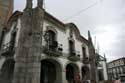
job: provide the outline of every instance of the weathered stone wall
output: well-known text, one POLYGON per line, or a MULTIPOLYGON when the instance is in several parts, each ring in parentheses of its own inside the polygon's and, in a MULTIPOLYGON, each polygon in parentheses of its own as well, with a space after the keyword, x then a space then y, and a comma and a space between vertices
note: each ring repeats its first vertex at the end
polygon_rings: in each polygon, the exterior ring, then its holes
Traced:
POLYGON ((13 11, 13 2, 14 4, 13 0, 0 0, 0 40, 1 38, 2 32, 2 28, 5 27, 7 21, 11 15, 13 11))
POLYGON ((21 28, 19 38, 18 46, 16 54, 16 61, 14 75, 14 81, 12 82, 17 83, 39 83, 40 77, 39 79, 40 75, 40 65, 41 65, 40 61, 40 57, 42 49, 41 50, 42 41, 41 36, 42 38, 42 29, 43 27, 39 25, 43 22, 42 18, 43 20, 43 10, 37 7, 38 8, 33 9, 28 7, 28 9, 25 9, 21 18, 21 28))
POLYGON ((2 23, 7 21, 10 16, 11 16, 13 9, 13 0, 0 0, 0 19, 2 22, 2 23))
MULTIPOLYGON (((49 20, 52 18, 46 19, 48 20, 44 19, 44 24, 43 22, 44 10, 40 7, 43 6, 39 3, 43 0, 39 1, 38 8, 32 9, 32 2, 31 0, 27 0, 27 5, 25 10, 24 8, 24 12, 19 17, 17 23, 17 27, 21 27, 18 30, 16 41, 17 41, 16 46, 17 46, 15 52, 16 53, 14 57, 15 62, 14 77, 13 82, 11 83, 40 83, 41 61, 46 59, 46 60, 50 59, 49 60, 56 64, 56 61, 60 61, 58 62, 63 65, 60 66, 63 66, 62 71, 56 71, 60 74, 56 75, 60 78, 56 80, 57 82, 55 83, 67 83, 66 80, 66 67, 68 64, 72 64, 76 65, 73 68, 78 67, 78 72, 75 72, 81 75, 81 71, 82 67, 87 66, 91 68, 91 71, 89 74, 91 73, 91 76, 95 76, 95 72, 94 71, 95 67, 94 60, 94 49, 90 43, 90 46, 87 46, 87 44, 78 40, 77 40, 75 32, 73 32, 73 38, 75 42, 76 51, 80 51, 80 59, 82 60, 76 61, 77 62, 68 59, 69 53, 69 46, 68 42, 70 34, 70 29, 68 29, 70 27, 62 27, 67 29, 67 30, 62 31, 60 28, 63 28, 55 25, 52 20, 49 20), (58 57, 50 56, 46 54, 43 53, 42 49, 42 45, 45 45, 44 36, 43 38, 45 30, 46 32, 47 26, 53 26, 50 28, 54 28, 53 27, 57 30, 57 41, 62 44, 63 44, 63 56, 58 57), (91 63, 92 65, 91 64, 92 68, 89 64, 83 64, 82 61, 83 57, 82 56, 82 52, 81 48, 83 45, 87 48, 86 53, 87 56, 91 55, 92 59, 93 59, 91 63), (62 76, 58 76, 59 75, 61 75, 62 73, 62 76)), ((86 79, 90 79, 90 75, 89 77, 88 75, 86 79)), ((95 81, 95 78, 91 78, 94 79, 95 81)), ((57 22, 58 24, 58 21, 57 22)), ((58 67, 57 68, 58 70, 58 67)))

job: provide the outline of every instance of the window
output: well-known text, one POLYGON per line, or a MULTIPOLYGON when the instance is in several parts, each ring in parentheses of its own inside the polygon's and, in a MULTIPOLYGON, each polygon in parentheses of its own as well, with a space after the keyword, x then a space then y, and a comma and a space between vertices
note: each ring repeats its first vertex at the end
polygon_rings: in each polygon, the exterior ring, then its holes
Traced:
POLYGON ((75 55, 74 52, 75 51, 74 42, 71 40, 69 40, 69 54, 71 55, 75 55))
POLYGON ((10 40, 11 44, 11 48, 9 49, 13 49, 15 45, 16 41, 16 35, 17 33, 15 29, 11 34, 11 42, 10 40))
POLYGON ((83 58, 86 58, 86 51, 85 47, 82 47, 83 58))
POLYGON ((55 50, 55 49, 58 45, 57 41, 56 40, 56 36, 55 32, 54 32, 50 30, 48 32, 49 39, 48 40, 49 49, 54 50, 55 50))

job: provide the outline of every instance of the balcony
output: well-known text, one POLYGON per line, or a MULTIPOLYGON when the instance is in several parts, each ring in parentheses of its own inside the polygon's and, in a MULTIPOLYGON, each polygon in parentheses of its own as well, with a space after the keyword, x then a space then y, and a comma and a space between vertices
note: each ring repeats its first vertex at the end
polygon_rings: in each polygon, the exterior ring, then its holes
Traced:
POLYGON ((67 58, 72 61, 76 61, 80 60, 80 55, 78 54, 74 51, 75 52, 71 52, 69 57, 67 58))
POLYGON ((85 64, 89 64, 90 62, 89 58, 87 57, 86 56, 83 60, 84 65, 85 64))
POLYGON ((2 46, 2 47, 0 52, 2 56, 7 56, 5 57, 9 56, 14 52, 11 47, 12 47, 10 42, 2 46))
POLYGON ((62 56, 63 53, 61 52, 63 51, 62 47, 60 47, 58 43, 55 41, 56 42, 51 45, 43 46, 43 53, 48 54, 46 55, 57 57, 62 56))

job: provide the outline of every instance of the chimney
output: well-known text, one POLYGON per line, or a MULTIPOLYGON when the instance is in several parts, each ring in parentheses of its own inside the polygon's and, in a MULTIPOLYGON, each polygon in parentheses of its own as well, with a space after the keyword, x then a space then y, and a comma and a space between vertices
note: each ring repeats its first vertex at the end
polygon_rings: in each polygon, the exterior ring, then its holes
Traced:
POLYGON ((37 4, 40 9, 43 9, 43 0, 38 0, 37 4))
POLYGON ((26 9, 25 7, 26 11, 28 9, 32 9, 32 0, 26 0, 26 9))

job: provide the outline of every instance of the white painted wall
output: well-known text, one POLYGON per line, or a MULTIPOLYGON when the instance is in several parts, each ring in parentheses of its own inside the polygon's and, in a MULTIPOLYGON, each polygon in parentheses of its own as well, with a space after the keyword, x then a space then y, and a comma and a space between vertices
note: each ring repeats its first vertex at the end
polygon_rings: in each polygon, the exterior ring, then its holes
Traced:
POLYGON ((6 33, 3 41, 3 45, 5 45, 9 43, 11 39, 11 32, 12 32, 14 27, 16 26, 16 22, 13 22, 11 26, 10 31, 6 33))
POLYGON ((21 23, 20 16, 17 21, 17 25, 16 23, 17 27, 16 25, 17 30, 17 34, 16 39, 15 47, 18 47, 19 35, 20 35, 21 23))
MULTIPOLYGON (((44 35, 47 28, 47 26, 51 26, 51 27, 56 29, 57 33, 57 39, 58 43, 64 45, 62 46, 63 50, 63 53, 64 55, 60 57, 59 57, 55 59, 62 63, 64 67, 67 67, 65 66, 69 63, 73 63, 77 64, 77 65, 79 68, 80 73, 79 71, 80 77, 81 75, 81 70, 84 65, 81 61, 73 62, 66 58, 69 52, 69 48, 68 45, 69 47, 69 42, 68 38, 70 37, 70 28, 68 27, 64 27, 65 28, 67 29, 65 30, 59 29, 62 28, 62 27, 59 27, 50 22, 46 20, 45 20, 43 24, 43 33, 44 35)), ((78 51, 79 51, 80 57, 82 61, 83 55, 82 51, 82 47, 83 45, 86 49, 86 54, 89 58, 89 52, 88 47, 85 43, 78 40, 77 39, 75 34, 73 31, 73 38, 75 42, 75 50, 78 51)), ((46 43, 45 42, 44 37, 43 40, 42 44, 44 47, 46 43)), ((47 54, 41 54, 42 56, 47 58, 46 55, 47 54)), ((89 63, 87 66, 90 68, 90 67, 89 63)), ((65 68, 64 69, 65 72, 65 68)))
MULTIPOLYGON (((67 29, 65 30, 61 30, 60 27, 57 26, 50 22, 46 21, 44 21, 43 27, 44 25, 43 32, 47 31, 46 30, 46 27, 49 26, 51 26, 56 29, 57 33, 57 40, 59 44, 63 44, 63 52, 67 54, 70 52, 68 52, 69 50, 69 46, 68 48, 69 44, 68 45, 69 32, 70 32, 69 29, 70 31, 69 27, 63 27, 67 29)), ((83 56, 82 51, 82 47, 83 45, 86 49, 86 54, 89 58, 89 54, 88 47, 85 43, 80 41, 76 39, 76 37, 75 33, 73 33, 73 37, 75 41, 75 50, 79 52, 80 56, 80 58, 83 58, 82 54, 83 56)), ((45 42, 43 38, 43 45, 45 45, 45 42)))
MULTIPOLYGON (((69 29, 70 31, 69 27, 63 27, 67 29, 66 30, 62 30, 61 27, 59 27, 52 23, 46 20, 45 20, 43 24, 43 35, 45 33, 46 29, 47 26, 51 26, 56 29, 57 33, 57 39, 58 43, 64 45, 62 46, 63 48, 63 53, 68 54, 69 52, 69 46, 68 48, 69 45, 68 43, 69 33, 70 32, 69 29)), ((15 46, 18 47, 18 43, 19 37, 21 27, 21 23, 20 16, 17 21, 18 22, 14 22, 12 23, 10 31, 6 33, 6 36, 5 34, 3 45, 9 43, 11 38, 11 33, 14 27, 16 26, 17 30, 17 33, 15 46)), ((76 39, 76 36, 74 32, 73 33, 73 37, 75 41, 75 50, 79 52, 81 60, 83 57, 82 51, 82 47, 83 45, 86 49, 86 54, 89 58, 89 53, 87 45, 83 42, 80 41, 76 39)), ((45 45, 45 41, 43 37, 43 44, 41 45, 45 45)))

